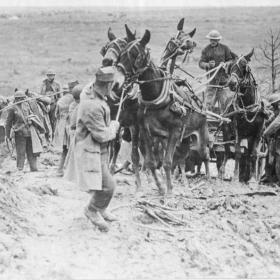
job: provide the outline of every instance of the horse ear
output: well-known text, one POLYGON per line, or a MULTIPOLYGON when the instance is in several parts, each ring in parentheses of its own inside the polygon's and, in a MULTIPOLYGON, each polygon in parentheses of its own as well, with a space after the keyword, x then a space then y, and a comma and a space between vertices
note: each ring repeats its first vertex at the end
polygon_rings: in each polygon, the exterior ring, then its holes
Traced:
POLYGON ((140 44, 144 47, 149 43, 150 39, 150 37, 151 35, 149 30, 145 30, 145 32, 143 36, 140 41, 140 44))
POLYGON ((125 24, 125 28, 127 36, 128 42, 134 41, 136 38, 135 36, 136 32, 135 30, 135 33, 132 33, 128 26, 126 25, 128 24, 125 24))
POLYGON ((192 38, 196 32, 196 28, 194 28, 190 33, 189 31, 189 36, 192 38))
POLYGON ((112 41, 116 39, 116 37, 112 31, 112 30, 110 26, 108 29, 108 37, 110 41, 112 41))
POLYGON ((177 29, 178 31, 182 31, 184 26, 184 18, 181 18, 177 25, 177 29))
POLYGON ((253 48, 250 53, 244 56, 245 59, 249 62, 250 61, 252 56, 254 53, 254 48, 253 48))

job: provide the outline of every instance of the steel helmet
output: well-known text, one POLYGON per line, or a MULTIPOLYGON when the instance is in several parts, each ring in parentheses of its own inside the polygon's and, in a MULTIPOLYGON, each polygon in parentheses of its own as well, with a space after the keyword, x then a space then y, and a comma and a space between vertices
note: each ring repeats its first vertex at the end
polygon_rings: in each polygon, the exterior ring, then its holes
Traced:
POLYGON ((20 90, 17 90, 14 95, 14 98, 26 98, 25 92, 20 90))
POLYGON ((81 85, 76 85, 72 90, 72 94, 74 98, 74 99, 78 100, 76 99, 80 99, 80 95, 83 89, 83 86, 81 85))
POLYGON ((66 85, 63 85, 62 90, 63 93, 69 93, 70 92, 68 84, 64 84, 66 85))
POLYGON ((49 68, 46 73, 46 75, 55 75, 55 72, 51 69, 49 68))
POLYGON ((222 39, 222 37, 220 33, 218 33, 220 32, 216 30, 212 30, 207 34, 206 38, 211 39, 218 40, 222 39))

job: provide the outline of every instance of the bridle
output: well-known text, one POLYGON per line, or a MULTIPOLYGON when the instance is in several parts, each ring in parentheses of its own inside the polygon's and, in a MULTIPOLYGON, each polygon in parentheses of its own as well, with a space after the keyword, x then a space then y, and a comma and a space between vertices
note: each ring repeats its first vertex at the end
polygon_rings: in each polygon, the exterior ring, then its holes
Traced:
MULTIPOLYGON (((231 66, 230 73, 230 79, 234 79, 237 84, 234 98, 232 100, 227 108, 231 107, 229 105, 232 104, 235 110, 238 111, 243 110, 244 115, 245 119, 248 123, 252 123, 256 118, 261 108, 258 101, 257 84, 255 79, 248 64, 248 60, 243 56, 240 56, 235 63, 231 66), (244 96, 249 88, 253 89, 254 99, 254 103, 246 106, 244 103, 242 96, 244 96), (247 113, 255 109, 256 108, 254 115, 250 120, 247 113), (245 63, 245 71, 240 65, 241 63, 245 63), (241 87, 243 90, 245 87, 245 92, 241 93, 240 91, 241 87), (237 100, 239 100, 241 107, 238 104, 237 100)), ((228 110, 226 108, 225 112, 228 110)))
POLYGON ((230 73, 230 77, 234 79, 235 80, 237 84, 236 91, 239 91, 241 87, 247 87, 256 86, 257 85, 254 77, 251 71, 251 69, 248 63, 248 62, 244 56, 240 56, 235 63, 231 66, 230 73), (242 63, 245 63, 245 72, 243 75, 244 70, 240 67, 243 67, 239 65, 242 63), (236 69, 237 67, 237 71, 233 71, 236 69), (239 74, 239 75, 237 74, 238 72, 239 74))
POLYGON ((104 58, 105 58, 109 51, 114 54, 115 60, 113 61, 113 65, 116 64, 119 57, 121 53, 128 43, 126 38, 117 38, 113 40, 108 42, 106 45, 101 48, 100 53, 104 58))
POLYGON ((146 47, 140 48, 138 39, 127 46, 122 52, 120 56, 119 62, 115 65, 121 69, 124 74, 125 78, 125 86, 131 85, 131 84, 135 82, 138 78, 150 65, 151 64, 150 55, 149 49, 145 48, 146 47), (131 53, 132 49, 136 49, 137 53, 138 53, 136 59, 132 58, 131 53))

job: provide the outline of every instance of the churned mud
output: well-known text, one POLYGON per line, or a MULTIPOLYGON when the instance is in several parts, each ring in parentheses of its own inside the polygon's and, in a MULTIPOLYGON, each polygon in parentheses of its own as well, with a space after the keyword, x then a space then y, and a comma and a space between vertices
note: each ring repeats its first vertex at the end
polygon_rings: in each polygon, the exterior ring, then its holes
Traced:
POLYGON ((280 223, 279 190, 278 186, 249 186, 231 182, 224 182, 214 179, 207 182, 203 177, 190 180, 191 185, 188 189, 179 183, 175 181, 174 198, 166 200, 159 196, 153 183, 148 184, 146 177, 142 176, 144 191, 142 196, 136 195, 133 175, 117 174, 118 186, 110 208, 120 220, 111 224, 111 230, 107 233, 101 233, 83 216, 83 210, 89 199, 88 195, 79 191, 76 187, 60 178, 55 177, 55 170, 59 156, 50 152, 41 156, 39 173, 20 173, 15 170, 15 161, 8 156, 2 165, 0 181, 0 267, 1 279, 152 279, 184 279, 188 277, 280 277, 280 223))

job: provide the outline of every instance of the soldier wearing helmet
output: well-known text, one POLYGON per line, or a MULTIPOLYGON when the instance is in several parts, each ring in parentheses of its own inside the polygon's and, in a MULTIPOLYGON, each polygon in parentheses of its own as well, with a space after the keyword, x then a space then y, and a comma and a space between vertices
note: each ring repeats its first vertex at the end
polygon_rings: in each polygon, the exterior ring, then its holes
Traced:
POLYGON ((61 97, 60 90, 61 88, 59 83, 55 81, 55 72, 53 71, 54 70, 48 69, 46 73, 47 78, 43 80, 40 93, 42 95, 46 95, 53 94, 57 92, 59 93, 56 95, 52 95, 51 98, 51 103, 49 112, 49 116, 53 132, 54 130, 56 121, 55 120, 55 112, 56 104, 57 100, 61 97))
POLYGON ((17 167, 19 171, 23 171, 26 154, 30 167, 30 171, 37 171, 37 157, 42 150, 41 141, 40 143, 39 134, 44 132, 44 128, 42 123, 39 117, 33 112, 31 104, 28 103, 30 102, 24 101, 26 98, 25 91, 17 90, 14 95, 14 105, 8 112, 5 126, 7 139, 10 140, 13 136, 15 140, 16 152, 17 167))
MULTIPOLYGON (((199 63, 199 67, 204 70, 208 71, 216 67, 221 63, 228 62, 238 57, 231 51, 229 47, 225 45, 220 43, 222 37, 218 30, 211 30, 206 37, 210 40, 210 44, 205 47, 202 51, 201 57, 199 63)), ((220 113, 225 109, 225 105, 227 94, 226 90, 220 87, 214 87, 217 86, 225 86, 227 79, 227 75, 224 69, 222 67, 215 76, 210 82, 206 90, 206 95, 205 104, 208 109, 212 110, 217 101, 219 104, 220 113)), ((212 72, 208 78, 210 78, 213 74, 212 72)))

